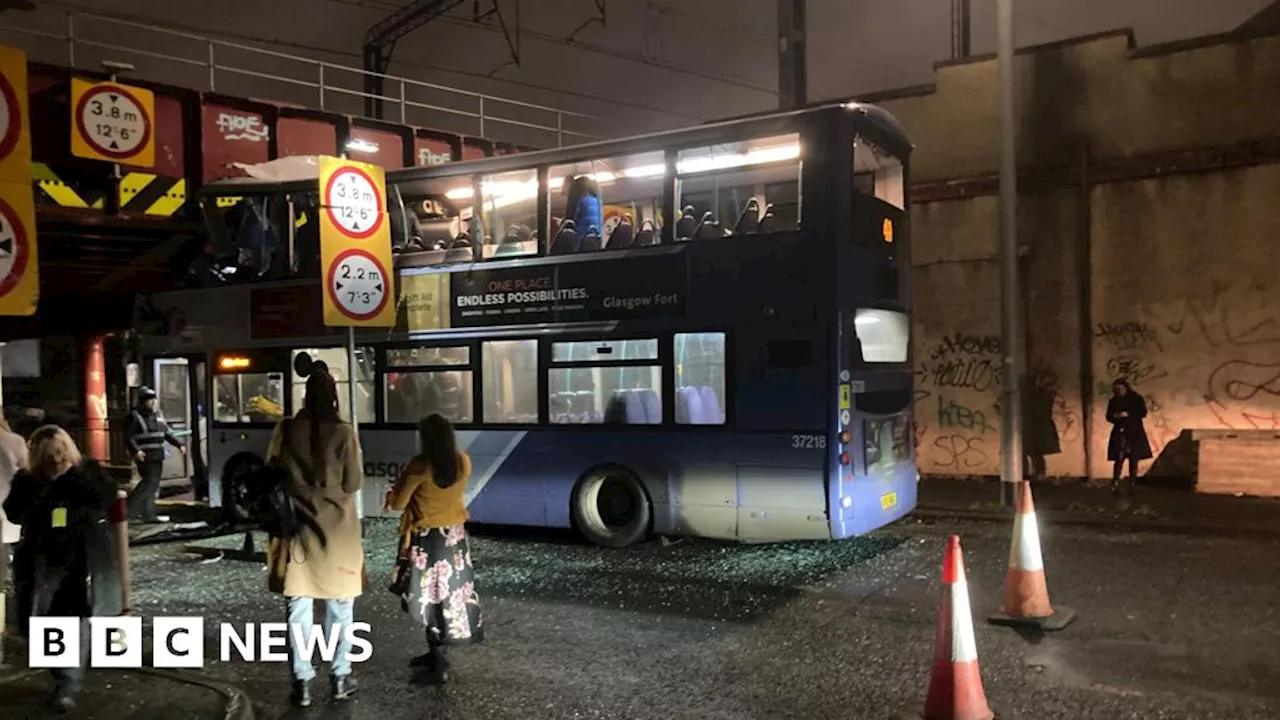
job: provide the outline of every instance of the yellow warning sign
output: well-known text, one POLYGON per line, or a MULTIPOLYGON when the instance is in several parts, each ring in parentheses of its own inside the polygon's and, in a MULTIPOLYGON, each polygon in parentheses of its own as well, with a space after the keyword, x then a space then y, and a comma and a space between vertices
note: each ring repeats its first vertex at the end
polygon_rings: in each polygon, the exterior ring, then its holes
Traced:
POLYGON ((0 46, 0 182, 29 182, 31 175, 31 152, 28 104, 27 61, 24 51, 0 46))
POLYGON ((352 327, 394 327, 396 318, 394 298, 394 268, 391 251, 390 223, 386 210, 385 172, 379 166, 331 157, 322 157, 320 161, 319 186, 322 209, 320 213, 320 238, 324 288, 324 323, 329 326, 352 327))
POLYGON ((155 149, 155 96, 150 90, 108 82, 94 82, 73 78, 71 84, 71 148, 73 156, 147 168, 154 167, 155 149))
POLYGON ((37 250, 33 190, 32 182, 28 179, 21 182, 0 182, 0 316, 30 316, 36 312, 39 291, 37 250))
POLYGON ((851 385, 846 383, 839 386, 839 410, 851 409, 851 385))

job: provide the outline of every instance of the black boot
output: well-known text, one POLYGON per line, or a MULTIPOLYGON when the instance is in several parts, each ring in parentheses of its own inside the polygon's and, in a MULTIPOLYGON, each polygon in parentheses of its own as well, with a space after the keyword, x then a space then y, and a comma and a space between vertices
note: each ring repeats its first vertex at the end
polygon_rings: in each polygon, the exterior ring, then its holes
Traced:
POLYGON ((70 692, 59 690, 50 696, 48 701, 50 709, 57 714, 67 714, 75 708, 76 704, 73 696, 70 692))
POLYGON ((1111 493, 1114 497, 1119 495, 1119 479, 1114 477, 1111 483, 1111 493))
POLYGON ((310 681, 302 680, 294 680, 290 697, 290 702, 296 706, 301 707, 307 707, 311 705, 310 681))
POLYGON ((333 699, 338 701, 349 699, 357 690, 357 681, 350 675, 332 677, 331 683, 333 699))

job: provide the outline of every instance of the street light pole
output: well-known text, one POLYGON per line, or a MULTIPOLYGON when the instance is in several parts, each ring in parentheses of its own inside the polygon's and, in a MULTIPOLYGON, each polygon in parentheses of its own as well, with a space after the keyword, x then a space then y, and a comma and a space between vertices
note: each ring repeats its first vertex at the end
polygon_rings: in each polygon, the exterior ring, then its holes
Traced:
POLYGON ((1017 116, 1015 111, 1014 62, 1014 0, 997 0, 998 34, 998 63, 1000 155, 1001 315, 1001 336, 1003 380, 1001 454, 1002 503, 1007 506, 1013 503, 1015 483, 1023 480, 1022 422, 1021 401, 1022 347, 1019 337, 1020 322, 1017 232, 1017 116))

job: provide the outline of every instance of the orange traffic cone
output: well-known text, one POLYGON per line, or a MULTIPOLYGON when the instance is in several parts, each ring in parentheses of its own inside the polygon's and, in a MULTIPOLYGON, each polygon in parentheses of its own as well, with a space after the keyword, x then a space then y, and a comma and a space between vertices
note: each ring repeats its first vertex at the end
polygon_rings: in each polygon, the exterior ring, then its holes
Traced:
POLYGON ((992 624, 1031 627, 1051 631, 1063 629, 1075 619, 1075 611, 1061 606, 1054 608, 1050 603, 1030 483, 1025 481, 1017 488, 1015 521, 1002 609, 988 619, 992 624))
POLYGON ((923 714, 923 720, 992 720, 994 715, 988 704, 981 680, 966 578, 959 538, 954 535, 950 537, 943 565, 943 588, 934 650, 933 667, 923 714))

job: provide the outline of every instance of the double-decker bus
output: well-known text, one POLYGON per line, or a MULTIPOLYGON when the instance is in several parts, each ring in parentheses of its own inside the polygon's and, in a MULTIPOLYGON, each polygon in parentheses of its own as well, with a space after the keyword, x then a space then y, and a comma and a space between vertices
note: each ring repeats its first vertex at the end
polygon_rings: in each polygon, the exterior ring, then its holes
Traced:
POLYGON ((451 418, 475 468, 465 494, 473 522, 576 529, 600 546, 626 546, 655 533, 763 541, 852 537, 882 527, 914 508, 918 478, 913 447, 907 172, 910 144, 893 116, 871 105, 841 103, 581 146, 387 172, 387 192, 395 258, 396 327, 354 330, 354 353, 346 350, 347 330, 324 327, 316 234, 317 184, 315 177, 274 182, 244 179, 209 184, 200 194, 212 234, 251 238, 240 254, 262 259, 254 281, 226 279, 226 285, 160 294, 147 300, 143 347, 149 376, 192 374, 189 382, 158 383, 188 393, 164 406, 188 408, 208 471, 212 505, 234 508, 245 477, 260 465, 275 421, 300 409, 306 376, 322 360, 339 383, 344 417, 356 412, 366 477, 363 508, 376 516, 388 485, 417 449, 415 423, 432 412, 451 418), (238 203, 240 220, 229 227, 226 208, 238 203))

